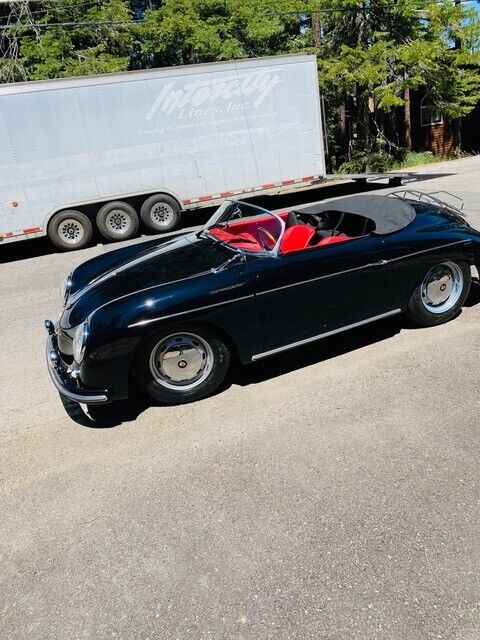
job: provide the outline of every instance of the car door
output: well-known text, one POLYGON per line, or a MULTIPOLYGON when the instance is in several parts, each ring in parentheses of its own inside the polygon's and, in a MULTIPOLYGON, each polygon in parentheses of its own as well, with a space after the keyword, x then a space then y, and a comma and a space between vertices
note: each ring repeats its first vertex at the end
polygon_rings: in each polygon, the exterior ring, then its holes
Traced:
POLYGON ((388 293, 389 279, 384 258, 384 244, 380 237, 370 235, 349 241, 285 254, 268 260, 257 277, 256 302, 262 351, 259 357, 271 350, 280 350, 285 346, 364 321, 393 311, 388 293))

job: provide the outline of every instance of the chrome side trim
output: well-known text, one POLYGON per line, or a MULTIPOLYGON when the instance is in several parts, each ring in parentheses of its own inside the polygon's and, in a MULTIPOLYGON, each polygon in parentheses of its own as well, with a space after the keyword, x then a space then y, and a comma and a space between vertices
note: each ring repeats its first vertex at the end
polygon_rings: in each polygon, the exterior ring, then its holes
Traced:
POLYGON ((349 269, 336 272, 332 274, 328 274, 308 279, 303 281, 291 283, 289 284, 259 292, 256 294, 259 296, 271 293, 277 291, 293 287, 328 278, 352 272, 357 270, 364 269, 370 266, 370 264, 366 264, 361 266, 349 269))
POLYGON ((252 357, 252 361, 254 361, 291 349, 308 344, 315 341, 361 326, 368 324, 375 321, 399 314, 403 311, 399 308, 388 312, 374 316, 364 320, 341 327, 312 337, 301 340, 257 354, 252 357))
POLYGON ((456 245, 463 244, 468 244, 473 241, 469 239, 464 239, 462 240, 456 241, 442 245, 419 251, 408 254, 391 259, 387 261, 389 263, 394 262, 408 258, 414 256, 431 252, 441 249, 456 245))
POLYGON ((162 316, 156 318, 139 321, 135 323, 128 325, 128 329, 129 328, 140 326, 144 326, 151 323, 175 317, 200 311, 206 310, 223 305, 229 304, 250 298, 254 298, 254 294, 251 294, 237 298, 195 308, 184 311, 162 316))
POLYGON ((415 252, 387 260, 370 263, 349 269, 343 270, 330 274, 319 276, 302 281, 292 283, 263 291, 257 293, 258 296, 304 284, 341 275, 363 269, 385 265, 405 259, 414 256, 460 244, 467 244, 472 242, 470 239, 465 239, 442 245, 415 252))

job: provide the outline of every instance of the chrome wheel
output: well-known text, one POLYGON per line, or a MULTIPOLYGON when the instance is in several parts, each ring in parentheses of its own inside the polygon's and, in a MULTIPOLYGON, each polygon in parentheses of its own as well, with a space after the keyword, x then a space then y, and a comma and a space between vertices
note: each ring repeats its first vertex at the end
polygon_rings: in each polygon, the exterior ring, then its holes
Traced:
POLYGON ((421 287, 421 298, 424 306, 430 313, 440 314, 448 311, 455 306, 462 294, 464 281, 463 274, 459 266, 453 262, 448 261, 435 266, 428 272, 423 281, 421 287))
POLYGON ((73 218, 67 218, 59 224, 57 232, 59 237, 66 243, 70 245, 80 244, 85 234, 84 226, 77 220, 73 218))
POLYGON ((119 236, 123 236, 129 234, 132 226, 131 220, 127 213, 121 209, 114 209, 109 212, 105 219, 105 226, 109 229, 112 234, 119 236))
POLYGON ((162 339, 154 348, 151 353, 149 363, 151 373, 157 383, 169 389, 177 390, 190 390, 201 384, 208 376, 212 369, 214 358, 212 349, 206 341, 196 334, 184 333, 170 335, 162 339))
POLYGON ((150 218, 156 225, 160 227, 169 225, 173 222, 174 218, 174 211, 172 207, 167 203, 163 202, 158 202, 151 207, 150 212, 150 218))

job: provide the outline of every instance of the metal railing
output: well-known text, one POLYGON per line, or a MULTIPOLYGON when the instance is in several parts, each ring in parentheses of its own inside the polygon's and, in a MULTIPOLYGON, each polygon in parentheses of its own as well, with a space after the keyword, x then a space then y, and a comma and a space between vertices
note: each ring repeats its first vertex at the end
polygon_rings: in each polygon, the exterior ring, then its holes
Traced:
POLYGON ((463 217, 467 217, 463 210, 464 206, 464 200, 461 198, 447 191, 442 190, 431 192, 424 192, 416 190, 412 190, 406 189, 407 190, 396 191, 389 194, 388 195, 402 199, 407 199, 434 204, 443 208, 449 209, 459 214, 463 217), (459 203, 458 206, 438 197, 441 193, 451 198, 455 201, 459 203))

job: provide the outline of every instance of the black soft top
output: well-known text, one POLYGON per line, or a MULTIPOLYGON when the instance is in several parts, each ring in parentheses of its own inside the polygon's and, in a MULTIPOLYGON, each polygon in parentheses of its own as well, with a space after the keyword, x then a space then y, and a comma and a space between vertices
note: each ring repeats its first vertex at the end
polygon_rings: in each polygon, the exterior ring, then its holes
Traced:
POLYGON ((389 197, 381 195, 364 194, 337 198, 307 206, 296 210, 297 213, 319 214, 325 212, 332 212, 347 213, 362 216, 371 220, 375 223, 374 233, 380 235, 388 234, 404 228, 415 218, 416 213, 414 207, 406 201, 396 197, 389 197))

